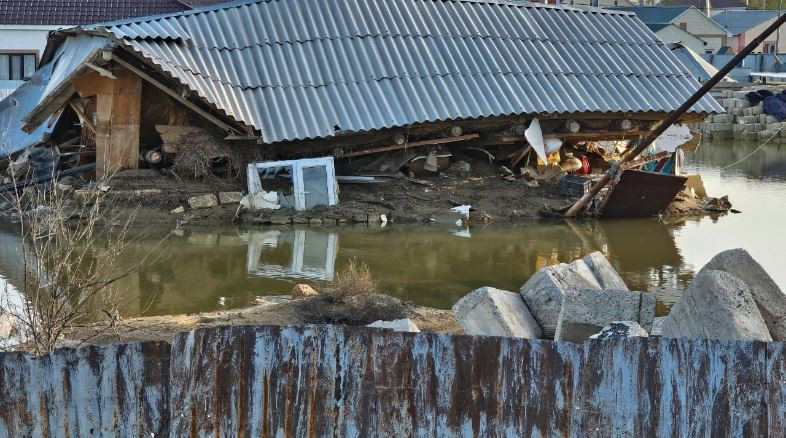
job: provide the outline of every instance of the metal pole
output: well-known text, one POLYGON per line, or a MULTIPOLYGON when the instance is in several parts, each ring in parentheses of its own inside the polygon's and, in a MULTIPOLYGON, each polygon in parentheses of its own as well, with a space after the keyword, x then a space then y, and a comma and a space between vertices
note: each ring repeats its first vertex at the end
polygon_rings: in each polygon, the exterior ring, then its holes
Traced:
MULTIPOLYGON (((696 91, 690 98, 674 111, 644 138, 638 146, 620 160, 621 165, 634 159, 650 146, 650 144, 654 141, 707 93, 750 53, 786 21, 786 15, 782 15, 771 25, 755 38, 739 53, 696 91)), ((611 176, 607 173, 592 187, 590 191, 581 198, 567 210, 563 217, 575 217, 611 180, 611 176)))

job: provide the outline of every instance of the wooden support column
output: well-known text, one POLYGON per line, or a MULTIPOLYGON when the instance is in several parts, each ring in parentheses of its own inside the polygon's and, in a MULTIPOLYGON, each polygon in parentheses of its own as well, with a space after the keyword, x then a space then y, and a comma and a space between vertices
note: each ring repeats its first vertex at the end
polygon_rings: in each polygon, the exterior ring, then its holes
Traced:
POLYGON ((111 87, 102 87, 97 92, 96 125, 96 177, 99 178, 122 169, 133 169, 138 168, 139 160, 139 150, 142 84, 141 78, 126 69, 114 71, 117 79, 111 80, 111 87))

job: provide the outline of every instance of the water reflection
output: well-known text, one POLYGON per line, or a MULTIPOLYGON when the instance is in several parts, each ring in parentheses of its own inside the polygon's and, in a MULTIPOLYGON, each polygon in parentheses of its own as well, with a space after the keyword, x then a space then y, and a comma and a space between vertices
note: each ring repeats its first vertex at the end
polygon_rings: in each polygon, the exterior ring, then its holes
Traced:
POLYGON ((275 229, 273 230, 252 230, 241 234, 241 238, 248 242, 247 265, 249 274, 267 278, 298 279, 306 279, 324 281, 332 281, 334 277, 338 237, 337 233, 320 231, 315 229, 275 229))
MULTIPOLYGON (((598 249, 606 254, 632 289, 653 292, 665 310, 694 273, 685 266, 672 234, 683 225, 668 225, 653 219, 638 220, 533 222, 514 226, 485 226, 459 230, 434 226, 408 227, 267 228, 206 230, 197 228, 186 229, 164 242, 161 255, 150 267, 123 280, 120 286, 129 302, 125 315, 187 313, 246 305, 258 295, 288 294, 295 282, 326 283, 353 257, 366 262, 386 292, 423 305, 446 308, 472 289, 487 285, 516 291, 536 270, 550 264, 570 261, 598 249)), ((151 231, 131 245, 122 261, 131 266, 169 231, 162 229, 151 231)))

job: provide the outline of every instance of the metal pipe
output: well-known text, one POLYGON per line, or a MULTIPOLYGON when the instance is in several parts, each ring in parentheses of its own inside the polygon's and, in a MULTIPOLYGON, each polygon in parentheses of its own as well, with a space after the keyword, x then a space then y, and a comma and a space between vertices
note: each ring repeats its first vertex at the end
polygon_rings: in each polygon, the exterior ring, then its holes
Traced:
MULTIPOLYGON (((646 136, 642 140, 639 145, 621 159, 621 165, 634 159, 650 146, 653 142, 706 94, 738 64, 786 21, 786 14, 782 15, 758 36, 754 39, 730 61, 705 83, 685 102, 673 112, 646 136)), ((611 180, 611 175, 607 173, 593 186, 589 192, 582 197, 565 212, 564 217, 575 217, 611 180)))

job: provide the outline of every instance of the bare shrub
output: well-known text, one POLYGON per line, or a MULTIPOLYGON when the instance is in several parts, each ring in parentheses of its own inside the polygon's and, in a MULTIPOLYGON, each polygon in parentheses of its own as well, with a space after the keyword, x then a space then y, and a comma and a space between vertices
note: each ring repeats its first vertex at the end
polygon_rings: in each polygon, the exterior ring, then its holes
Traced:
POLYGON ((192 134, 184 135, 177 145, 178 152, 173 161, 173 172, 181 177, 210 180, 214 182, 223 182, 213 174, 214 166, 221 163, 229 177, 237 177, 242 169, 240 158, 234 149, 222 142, 215 140, 207 133, 198 132, 192 134))
POLYGON ((37 354, 43 354, 55 348, 62 339, 65 332, 81 324, 97 324, 110 330, 118 319, 123 297, 111 286, 119 280, 141 269, 148 259, 144 257, 131 268, 117 272, 119 258, 129 243, 129 230, 135 216, 125 214, 113 208, 114 203, 110 191, 100 189, 110 180, 108 176, 95 182, 95 189, 82 192, 78 207, 74 203, 70 193, 53 187, 31 185, 22 191, 13 191, 6 196, 19 220, 19 230, 22 241, 20 261, 24 278, 14 291, 7 291, 0 303, 0 310, 11 316, 16 338, 25 349, 37 354))
POLYGON ((322 294, 329 300, 336 302, 343 302, 352 297, 377 292, 377 285, 372 275, 368 266, 365 262, 358 262, 356 258, 351 258, 345 268, 341 272, 337 273, 336 277, 331 287, 326 288, 322 294))
POLYGON ((406 317, 407 305, 398 298, 379 293, 377 285, 366 263, 360 262, 353 258, 337 276, 331 287, 324 288, 318 296, 305 299, 299 301, 304 322, 318 324, 333 324, 366 325, 378 320, 394 320, 406 317))

